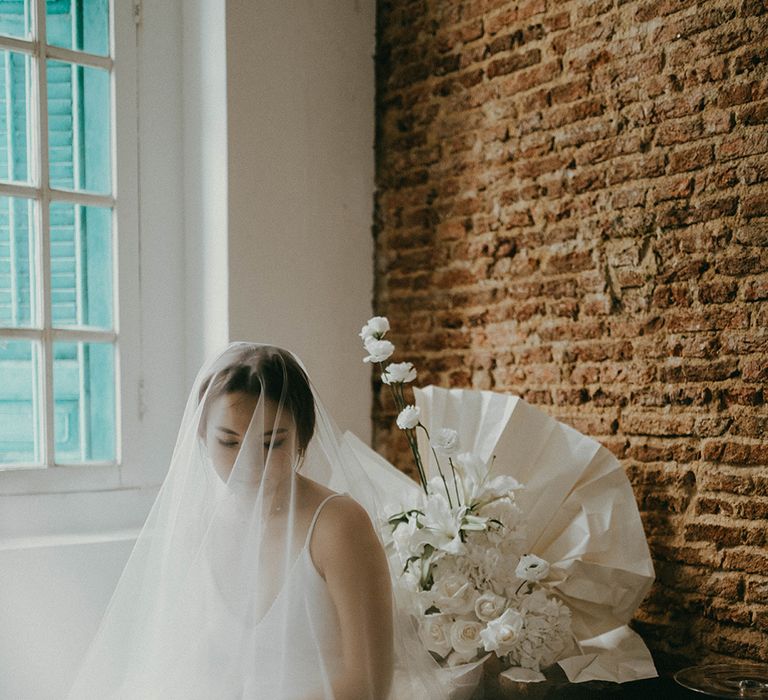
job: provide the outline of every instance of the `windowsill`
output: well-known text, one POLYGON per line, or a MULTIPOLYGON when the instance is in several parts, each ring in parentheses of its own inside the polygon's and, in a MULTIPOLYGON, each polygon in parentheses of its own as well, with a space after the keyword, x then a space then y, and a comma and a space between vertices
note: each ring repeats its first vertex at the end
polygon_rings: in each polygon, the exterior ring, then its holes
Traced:
POLYGON ((35 468, 8 469, 0 471, 0 496, 12 496, 21 495, 108 491, 141 488, 151 488, 159 486, 164 475, 159 474, 155 483, 126 483, 126 475, 131 472, 127 465, 107 464, 87 464, 35 468))
POLYGON ((128 541, 135 541, 140 532, 140 528, 126 529, 95 533, 52 535, 33 537, 21 537, 0 541, 0 551, 17 550, 22 550, 90 544, 110 543, 128 541))

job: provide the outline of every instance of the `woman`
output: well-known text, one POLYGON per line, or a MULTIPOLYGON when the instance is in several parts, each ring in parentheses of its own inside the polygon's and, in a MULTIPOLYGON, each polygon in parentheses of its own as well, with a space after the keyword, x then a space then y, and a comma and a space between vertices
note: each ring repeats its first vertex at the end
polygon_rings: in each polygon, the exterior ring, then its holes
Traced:
POLYGON ((299 361, 290 352, 271 346, 235 342, 199 373, 187 404, 168 473, 121 577, 98 632, 68 697, 74 699, 238 699, 343 700, 444 697, 433 663, 393 605, 390 568, 370 516, 378 511, 375 491, 319 401, 299 361))

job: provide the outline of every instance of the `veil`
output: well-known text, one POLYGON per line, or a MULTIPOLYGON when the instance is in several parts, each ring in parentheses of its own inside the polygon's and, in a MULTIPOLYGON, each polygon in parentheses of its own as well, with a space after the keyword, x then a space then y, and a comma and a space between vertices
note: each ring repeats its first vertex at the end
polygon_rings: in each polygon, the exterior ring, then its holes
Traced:
POLYGON ((275 346, 234 342, 199 371, 190 393, 167 474, 123 571, 99 627, 66 698, 70 700, 371 700, 448 697, 448 690, 434 660, 422 647, 413 624, 395 602, 392 582, 398 572, 390 570, 375 523, 381 507, 377 490, 323 405, 297 356, 275 346))

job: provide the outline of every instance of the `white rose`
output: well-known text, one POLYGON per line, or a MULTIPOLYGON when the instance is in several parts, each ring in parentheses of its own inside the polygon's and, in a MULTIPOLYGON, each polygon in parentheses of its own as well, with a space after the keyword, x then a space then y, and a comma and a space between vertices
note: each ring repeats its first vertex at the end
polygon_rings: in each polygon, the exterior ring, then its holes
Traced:
POLYGON ((533 554, 527 554, 522 556, 517 566, 515 573, 518 578, 531 582, 543 580, 548 575, 550 567, 548 562, 533 554))
POLYGON ((451 644, 454 650, 462 657, 464 661, 469 661, 476 655, 478 650, 482 645, 480 638, 480 633, 483 628, 482 624, 476 621, 466 620, 456 620, 451 626, 449 635, 451 644))
POLYGON ((497 656, 502 656, 510 652, 520 637, 523 627, 524 617, 518 612, 508 608, 501 616, 487 623, 486 627, 479 633, 485 650, 497 652, 497 656))
POLYGON ((419 424, 420 416, 420 408, 410 405, 402 409, 396 420, 398 427, 404 430, 407 429, 413 429, 419 424))
POLYGON ((433 436, 430 442, 436 453, 448 456, 452 456, 457 453, 459 444, 458 434, 455 430, 448 428, 442 428, 433 436))
POLYGON ((492 620, 500 616, 506 607, 506 600, 504 597, 497 595, 491 591, 486 591, 478 597, 475 603, 474 611, 479 620, 487 622, 492 620))
POLYGON ((450 618, 444 615, 437 615, 432 614, 424 616, 421 621, 419 628, 419 635, 424 645, 428 651, 432 651, 444 657, 448 654, 452 647, 449 635, 449 626, 451 622, 450 618))
POLYGON ((377 316, 371 318, 362 328, 361 332, 359 334, 364 342, 370 338, 374 338, 380 340, 390 329, 390 325, 387 317, 377 316))
POLYGON ((411 362, 403 362, 401 363, 391 363, 386 367, 382 377, 383 383, 388 385, 394 383, 406 383, 411 382, 416 379, 417 373, 411 362))
POLYGON ((474 609, 477 592, 469 580, 459 574, 447 575, 439 580, 434 588, 435 603, 442 613, 463 614, 468 613, 474 609))
POLYGON ((379 340, 373 337, 369 337, 364 343, 366 351, 370 354, 362 360, 365 362, 382 362, 387 359, 393 354, 395 347, 390 341, 384 340, 379 340))

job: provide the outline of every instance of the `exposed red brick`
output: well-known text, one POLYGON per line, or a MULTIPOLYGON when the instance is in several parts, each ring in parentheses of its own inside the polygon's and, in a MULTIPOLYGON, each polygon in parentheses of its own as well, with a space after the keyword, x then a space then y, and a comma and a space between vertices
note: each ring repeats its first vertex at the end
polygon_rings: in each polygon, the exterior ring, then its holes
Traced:
MULTIPOLYGON (((633 622, 659 658, 666 654, 677 664, 736 659, 768 660, 768 427, 768 78, 768 11, 765 0, 521 0, 450 0, 440 3, 378 3, 375 311, 390 316, 399 359, 415 362, 422 382, 512 392, 602 442, 619 458, 633 485, 657 571, 657 581, 633 622)), ((393 428, 394 406, 375 381, 374 443, 402 469, 413 472, 401 431, 393 428)))

